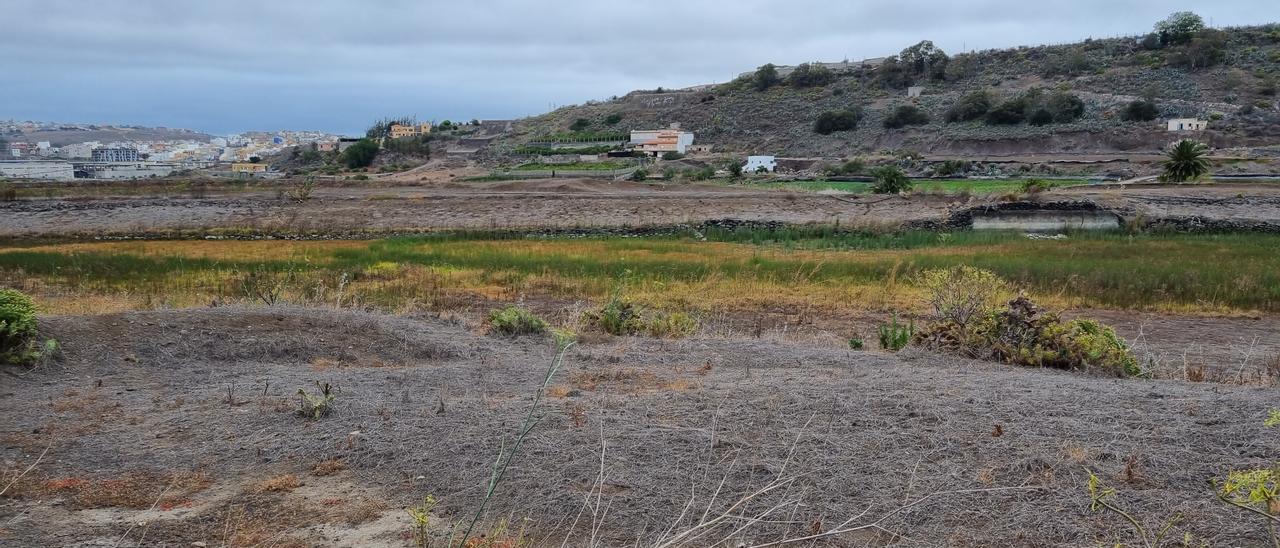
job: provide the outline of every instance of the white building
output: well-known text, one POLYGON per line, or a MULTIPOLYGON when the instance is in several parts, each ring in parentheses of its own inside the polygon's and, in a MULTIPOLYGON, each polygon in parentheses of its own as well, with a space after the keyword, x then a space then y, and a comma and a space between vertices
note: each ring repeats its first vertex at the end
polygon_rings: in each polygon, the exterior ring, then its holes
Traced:
POLYGON ((774 156, 757 155, 747 157, 747 162, 742 168, 744 173, 775 172, 777 164, 774 156))
POLYGON ((1207 129, 1207 121, 1191 118, 1179 118, 1168 120, 1167 131, 1171 132, 1194 131, 1202 131, 1207 129))
POLYGON ((675 152, 681 154, 687 153, 689 146, 693 144, 695 136, 692 132, 681 131, 678 124, 672 124, 670 129, 660 130, 635 130, 631 132, 630 145, 633 149, 657 156, 667 152, 675 152))
POLYGON ((910 86, 907 90, 907 98, 917 98, 921 96, 924 90, 924 86, 910 86))

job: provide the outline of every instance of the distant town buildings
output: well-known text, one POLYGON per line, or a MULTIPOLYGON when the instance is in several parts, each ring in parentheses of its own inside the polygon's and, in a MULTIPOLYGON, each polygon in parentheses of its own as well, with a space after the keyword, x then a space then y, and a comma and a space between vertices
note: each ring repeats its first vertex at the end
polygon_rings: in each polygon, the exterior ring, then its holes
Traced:
POLYGON ((1167 125, 1167 131, 1172 132, 1195 131, 1202 131, 1207 129, 1208 121, 1191 118, 1178 118, 1168 120, 1167 125))
POLYGON ((390 137, 393 139, 423 135, 431 133, 432 126, 429 122, 416 125, 410 125, 392 124, 390 127, 390 137))
POLYGON ((91 160, 95 162, 117 162, 121 163, 130 162, 137 162, 141 160, 137 149, 133 148, 108 148, 105 147, 92 149, 91 160))
POLYGON ((688 147, 693 144, 695 136, 692 132, 683 131, 679 129, 679 124, 673 124, 669 129, 661 130, 633 130, 630 135, 630 140, 629 144, 633 150, 656 156, 669 152, 684 154, 688 152, 688 147))

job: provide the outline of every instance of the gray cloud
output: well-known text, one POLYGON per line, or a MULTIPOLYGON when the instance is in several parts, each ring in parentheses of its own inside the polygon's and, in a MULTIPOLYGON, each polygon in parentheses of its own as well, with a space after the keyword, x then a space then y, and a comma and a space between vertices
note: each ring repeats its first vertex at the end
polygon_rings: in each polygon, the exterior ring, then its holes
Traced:
POLYGON ((440 2, 432 0, 228 0, 196 3, 167 0, 8 0, 0 11, 6 27, 0 38, 0 118, 34 119, 183 126, 217 132, 288 128, 353 132, 382 115, 415 114, 423 119, 505 118, 538 113, 550 107, 623 93, 635 88, 674 87, 723 81, 765 62, 789 64, 812 60, 856 59, 891 54, 924 38, 950 52, 1142 33, 1171 11, 1191 9, 1220 26, 1266 23, 1280 16, 1272 0, 1229 0, 1173 5, 1166 1, 1028 2, 1024 0, 904 0, 893 2, 794 0, 660 0, 646 4, 609 4, 589 0, 440 2))

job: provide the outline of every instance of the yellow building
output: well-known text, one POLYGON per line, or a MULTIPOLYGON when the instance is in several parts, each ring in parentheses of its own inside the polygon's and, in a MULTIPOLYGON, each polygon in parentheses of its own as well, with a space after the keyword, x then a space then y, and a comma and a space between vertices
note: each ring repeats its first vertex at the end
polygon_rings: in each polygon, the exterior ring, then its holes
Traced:
POLYGON ((231 167, 232 172, 239 173, 262 173, 268 171, 269 164, 259 163, 233 163, 231 167))
POLYGON ((397 139, 405 137, 410 137, 428 134, 432 131, 432 125, 429 123, 424 123, 417 125, 408 125, 394 124, 390 126, 390 138, 397 139))

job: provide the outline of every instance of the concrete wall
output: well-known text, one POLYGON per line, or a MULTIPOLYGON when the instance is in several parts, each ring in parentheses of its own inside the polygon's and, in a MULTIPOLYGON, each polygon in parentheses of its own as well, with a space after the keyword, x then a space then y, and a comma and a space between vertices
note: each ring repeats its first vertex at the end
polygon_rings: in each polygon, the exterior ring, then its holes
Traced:
POLYGON ((1119 217, 1112 212, 1092 210, 1031 210, 1027 211, 999 211, 974 214, 972 228, 976 230, 1012 230, 1034 232, 1041 232, 1071 230, 1103 230, 1116 229, 1120 227, 1119 217))
POLYGON ((0 161, 0 177, 19 179, 68 180, 74 180, 74 168, 72 163, 56 161, 0 161))

